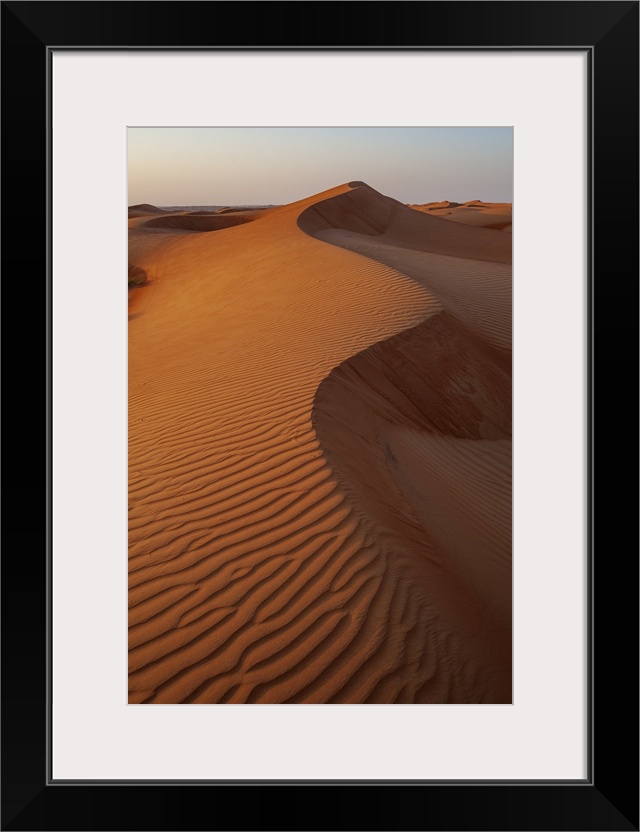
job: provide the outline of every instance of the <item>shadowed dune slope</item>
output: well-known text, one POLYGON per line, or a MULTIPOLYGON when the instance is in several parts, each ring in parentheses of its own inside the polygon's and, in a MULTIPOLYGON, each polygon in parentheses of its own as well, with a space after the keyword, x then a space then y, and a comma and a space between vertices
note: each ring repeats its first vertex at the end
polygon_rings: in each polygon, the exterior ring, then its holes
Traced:
POLYGON ((315 399, 313 422, 320 443, 339 481, 368 515, 396 541, 396 550, 414 554, 415 580, 438 609, 447 627, 472 647, 476 662, 494 671, 494 701, 510 700, 511 610, 511 392, 510 373, 494 350, 479 348, 478 339, 444 311, 412 329, 373 346, 343 363, 321 384, 315 399))
POLYGON ((159 228, 176 229, 199 232, 214 231, 250 222, 254 219, 254 212, 236 212, 229 214, 208 214, 191 212, 186 214, 174 214, 150 220, 145 224, 145 228, 159 228))
MULTIPOLYGON (((308 224, 306 211, 300 216, 299 225, 319 239, 363 255, 411 277, 441 302, 447 310, 484 341, 504 352, 503 359, 510 364, 512 323, 511 236, 499 235, 485 229, 471 228, 419 213, 398 203, 389 208, 389 220, 383 231, 376 235, 359 232, 352 228, 340 228, 338 223, 347 212, 344 207, 332 214, 332 207, 343 201, 352 201, 355 195, 351 192, 325 202, 324 213, 333 223, 326 221, 323 226, 308 224)), ((386 199, 377 194, 376 199, 386 199)))
POLYGON ((162 209, 150 204, 136 204, 138 205, 129 206, 128 213, 129 218, 146 216, 163 213, 162 209))
POLYGON ((488 343, 481 332, 497 329, 488 316, 480 329, 470 326, 474 308, 485 309, 488 291, 500 294, 508 252, 499 246, 493 258, 478 229, 464 229, 411 211, 357 182, 264 213, 255 221, 208 234, 178 233, 137 255, 155 275, 152 303, 129 326, 129 701, 234 703, 510 702, 508 653, 510 593, 501 590, 508 572, 507 513, 498 524, 485 517, 486 506, 504 498, 500 480, 479 498, 474 492, 493 468, 508 481, 509 387, 505 349, 488 343), (414 261, 424 258, 430 244, 437 250, 431 271, 444 284, 455 263, 485 271, 478 301, 461 300, 463 279, 442 302, 414 261), (344 235, 355 246, 379 242, 388 261, 405 240, 420 280, 375 255, 345 248, 342 240, 317 237, 344 235), (468 236, 461 249, 478 255, 478 261, 453 259, 454 237, 446 230, 442 240, 434 224, 468 236), (406 211, 427 222, 419 227, 397 217, 406 211), (496 565, 479 582, 480 562, 496 565), (458 528, 451 518, 462 507, 466 516, 458 528))

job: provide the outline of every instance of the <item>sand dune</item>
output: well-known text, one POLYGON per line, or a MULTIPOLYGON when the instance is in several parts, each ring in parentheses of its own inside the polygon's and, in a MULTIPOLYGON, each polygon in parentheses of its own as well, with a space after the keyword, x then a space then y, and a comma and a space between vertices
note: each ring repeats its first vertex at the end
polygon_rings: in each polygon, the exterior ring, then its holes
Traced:
POLYGON ((144 203, 131 206, 128 209, 128 214, 129 218, 147 216, 155 214, 162 213, 162 209, 150 204, 144 203))
POLYGON ((129 325, 129 701, 151 703, 458 703, 511 701, 511 490, 510 237, 415 211, 355 181, 290 205, 256 212, 251 221, 205 233, 194 227, 130 221, 130 263, 150 274, 150 284, 135 290, 136 306, 129 325))
POLYGON ((408 206, 413 209, 434 216, 438 216, 457 223, 494 230, 512 232, 512 203, 490 203, 477 200, 472 200, 464 203, 446 202, 437 202, 408 206))

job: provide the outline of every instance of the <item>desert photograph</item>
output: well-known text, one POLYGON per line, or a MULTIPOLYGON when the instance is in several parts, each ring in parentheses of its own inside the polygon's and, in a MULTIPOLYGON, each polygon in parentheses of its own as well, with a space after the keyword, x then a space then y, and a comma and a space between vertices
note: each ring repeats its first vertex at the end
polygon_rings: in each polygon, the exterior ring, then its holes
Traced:
POLYGON ((128 127, 128 704, 508 704, 512 702, 512 268, 513 136, 511 127, 157 127, 128 127))

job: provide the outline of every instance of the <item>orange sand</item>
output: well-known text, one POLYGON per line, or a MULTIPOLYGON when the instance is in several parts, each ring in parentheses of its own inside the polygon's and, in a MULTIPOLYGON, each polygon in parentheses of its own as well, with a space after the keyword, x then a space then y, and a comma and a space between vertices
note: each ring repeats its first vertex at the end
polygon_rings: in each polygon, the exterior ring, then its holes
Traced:
POLYGON ((129 699, 130 703, 507 703, 511 695, 511 236, 411 209, 356 181, 281 208, 202 215, 135 213, 130 222, 129 266, 145 270, 150 282, 129 292, 129 699), (217 226, 214 219, 240 222, 232 227, 217 226))

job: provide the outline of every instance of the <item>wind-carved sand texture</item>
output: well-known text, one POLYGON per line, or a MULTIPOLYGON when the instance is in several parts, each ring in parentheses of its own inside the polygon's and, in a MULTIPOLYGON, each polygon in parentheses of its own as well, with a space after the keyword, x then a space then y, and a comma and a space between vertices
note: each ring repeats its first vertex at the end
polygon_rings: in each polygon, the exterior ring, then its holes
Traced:
POLYGON ((450 221, 407 207, 357 181, 289 205, 255 212, 223 212, 239 224, 202 233, 198 217, 167 223, 155 213, 130 219, 130 263, 148 274, 148 283, 130 292, 129 355, 129 702, 135 703, 511 703, 511 235, 450 221))

